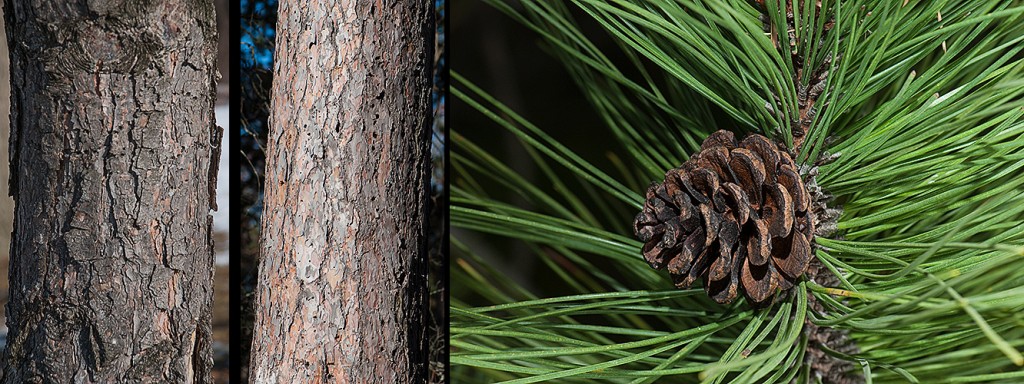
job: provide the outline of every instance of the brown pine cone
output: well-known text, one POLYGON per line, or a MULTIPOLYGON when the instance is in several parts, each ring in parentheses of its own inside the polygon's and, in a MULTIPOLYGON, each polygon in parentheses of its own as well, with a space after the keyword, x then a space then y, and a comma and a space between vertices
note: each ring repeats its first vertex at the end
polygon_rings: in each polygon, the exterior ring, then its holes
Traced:
POLYGON ((668 270, 678 288, 687 288, 700 278, 708 295, 718 303, 730 303, 735 299, 741 286, 749 299, 756 303, 763 303, 779 289, 790 289, 805 271, 810 260, 814 226, 810 211, 810 198, 794 163, 787 151, 761 135, 751 134, 737 144, 732 132, 720 130, 708 137, 701 145, 701 150, 680 167, 668 171, 662 184, 654 183, 648 188, 643 209, 635 218, 634 229, 637 237, 644 242, 643 255, 653 268, 668 270))

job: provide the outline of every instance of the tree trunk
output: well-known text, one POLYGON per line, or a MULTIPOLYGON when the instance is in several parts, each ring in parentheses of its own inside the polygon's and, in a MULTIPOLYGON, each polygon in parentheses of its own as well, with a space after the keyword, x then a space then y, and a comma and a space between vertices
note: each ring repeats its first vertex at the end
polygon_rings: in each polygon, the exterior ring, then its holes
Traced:
POLYGON ((288 1, 280 2, 266 171, 261 262, 250 378, 256 383, 420 383, 424 380, 427 355, 425 343, 426 283, 426 203, 429 180, 429 129, 433 26, 430 1, 288 1))
POLYGON ((210 208, 215 204, 214 189, 221 131, 214 124, 216 34, 213 3, 208 0, 42 2, 7 0, 5 8, 12 69, 11 191, 16 203, 8 325, 10 329, 5 357, 4 383, 44 383, 209 382, 212 357, 210 345, 213 263, 210 208))

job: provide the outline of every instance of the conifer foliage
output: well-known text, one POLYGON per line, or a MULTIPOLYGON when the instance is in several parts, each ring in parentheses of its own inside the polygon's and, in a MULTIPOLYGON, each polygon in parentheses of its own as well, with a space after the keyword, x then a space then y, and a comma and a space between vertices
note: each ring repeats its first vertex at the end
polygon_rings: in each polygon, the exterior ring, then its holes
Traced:
MULTIPOLYGON (((1024 177, 1024 4, 1018 1, 958 0, 939 1, 615 0, 484 0, 504 17, 531 29, 540 54, 550 54, 574 80, 590 108, 559 113, 597 115, 616 144, 601 159, 584 143, 556 139, 561 126, 540 126, 462 74, 456 60, 451 88, 458 113, 480 114, 493 125, 452 127, 452 222, 451 357, 453 382, 706 382, 710 383, 1021 382, 1024 376, 1024 177), (528 153, 531 172, 502 160, 500 143, 478 140, 470 131, 509 132, 528 153), (750 172, 754 158, 774 164, 775 184, 750 172), (778 278, 743 281, 743 259, 778 278), (515 275, 507 266, 536 265, 528 274, 515 275), (807 240, 807 254, 793 251, 800 239, 807 240), (745 211, 737 196, 749 197, 745 211)), ((540 94, 548 84, 526 80, 517 86, 540 94)))

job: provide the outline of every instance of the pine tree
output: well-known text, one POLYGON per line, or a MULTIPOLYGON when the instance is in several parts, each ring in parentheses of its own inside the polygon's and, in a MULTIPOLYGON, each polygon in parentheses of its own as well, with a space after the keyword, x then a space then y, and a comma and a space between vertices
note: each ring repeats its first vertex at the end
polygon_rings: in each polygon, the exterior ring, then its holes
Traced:
MULTIPOLYGON (((541 49, 562 65, 589 104, 588 110, 562 110, 560 121, 572 123, 575 115, 597 115, 615 144, 603 158, 583 138, 567 140, 562 126, 539 126, 530 122, 543 116, 524 116, 459 71, 458 59, 452 74, 457 114, 480 114, 493 124, 482 126, 453 125, 451 349, 452 382, 708 382, 712 383, 1019 382, 1024 379, 1024 315, 1024 81, 1024 8, 1019 1, 722 1, 580 0, 570 2, 486 0, 501 16, 528 28, 541 49), (754 133, 767 136, 774 148, 757 155, 763 161, 776 149, 791 157, 805 190, 788 189, 788 197, 805 195, 814 222, 809 261, 796 279, 778 279, 766 299, 740 288, 735 300, 715 299, 715 278, 703 277, 715 257, 683 244, 683 236, 706 230, 708 249, 761 249, 744 245, 721 222, 743 223, 729 198, 741 195, 689 175, 699 168, 716 170, 716 183, 739 180, 743 164, 716 168, 701 144, 719 129, 740 139, 754 133), (500 157, 506 144, 483 138, 478 132, 511 134, 529 156, 526 168, 500 157), (682 224, 687 209, 659 204, 702 200, 699 221, 682 224), (667 256, 687 253, 697 261, 670 266, 667 256), (536 264, 524 278, 506 266, 536 264), (696 270, 685 282, 660 269, 683 271, 696 270), (734 220, 715 221, 716 209, 734 220)), ((526 80, 515 85, 533 95, 553 91, 546 82, 526 80)), ((760 181, 743 196, 759 196, 773 185, 760 181)), ((794 244, 772 238, 764 253, 780 247, 794 244)), ((770 231, 791 233, 793 220, 770 231)))

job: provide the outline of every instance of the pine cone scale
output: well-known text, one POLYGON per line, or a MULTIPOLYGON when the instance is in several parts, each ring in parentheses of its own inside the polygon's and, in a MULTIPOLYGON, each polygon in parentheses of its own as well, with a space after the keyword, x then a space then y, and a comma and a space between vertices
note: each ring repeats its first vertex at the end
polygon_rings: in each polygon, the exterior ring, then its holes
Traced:
POLYGON ((779 167, 778 182, 791 194, 794 205, 795 211, 807 211, 810 207, 810 198, 808 192, 803 188, 803 184, 797 171, 793 165, 783 165, 779 167))
POLYGON ((700 255, 694 262, 689 271, 683 280, 683 284, 688 287, 701 278, 701 276, 706 274, 714 257, 718 257, 719 251, 716 243, 710 247, 706 247, 700 255))
POLYGON ((763 164, 748 150, 739 147, 731 152, 730 168, 735 176, 735 182, 742 187, 752 207, 759 208, 761 201, 761 193, 759 186, 763 184, 765 177, 763 164))
MULTIPOLYGON (((749 149, 749 151, 757 155, 762 164, 767 164, 774 165, 779 164, 781 156, 776 146, 763 136, 757 135, 752 135, 745 138, 740 144, 740 146, 749 149)), ((774 176, 775 172, 768 172, 770 176, 774 176)))
POLYGON ((768 262, 770 250, 768 240, 768 230, 764 220, 752 220, 754 229, 748 234, 746 243, 749 263, 757 266, 761 266, 768 262))
POLYGON ((810 251, 810 246, 804 235, 798 232, 794 232, 787 242, 780 244, 785 252, 776 252, 773 258, 780 271, 788 277, 792 279, 799 277, 807 267, 811 256, 810 251))
POLYGON ((711 134, 701 145, 701 151, 711 148, 716 147, 734 148, 737 144, 734 134, 731 131, 720 130, 711 134))
POLYGON ((727 266, 730 270, 725 279, 717 280, 713 280, 709 278, 704 281, 706 293, 714 300, 721 304, 731 303, 738 295, 740 269, 745 261, 745 252, 743 247, 737 247, 731 256, 731 263, 727 266))
POLYGON ((715 281, 721 280, 729 276, 732 270, 733 254, 732 248, 721 245, 719 247, 719 257, 713 262, 708 274, 708 279, 715 281))
POLYGON ((724 184, 724 188, 727 192, 727 203, 732 210, 736 219, 737 223, 744 223, 748 220, 750 213, 750 204, 742 190, 737 184, 729 182, 724 184))
POLYGON ((730 155, 728 150, 723 147, 711 147, 697 160, 697 166, 703 168, 711 170, 715 175, 724 175, 731 176, 720 181, 725 181, 732 180, 731 175, 728 170, 729 168, 730 155))
POLYGON ((748 263, 744 263, 741 272, 741 281, 746 292, 754 302, 763 302, 773 293, 775 280, 772 277, 774 269, 770 263, 762 266, 755 266, 748 263))
POLYGON ((765 206, 763 208, 765 215, 764 220, 766 221, 768 232, 772 237, 784 237, 788 235, 793 222, 793 215, 791 198, 787 190, 778 184, 767 187, 765 206))

